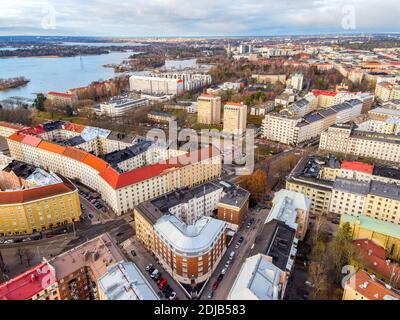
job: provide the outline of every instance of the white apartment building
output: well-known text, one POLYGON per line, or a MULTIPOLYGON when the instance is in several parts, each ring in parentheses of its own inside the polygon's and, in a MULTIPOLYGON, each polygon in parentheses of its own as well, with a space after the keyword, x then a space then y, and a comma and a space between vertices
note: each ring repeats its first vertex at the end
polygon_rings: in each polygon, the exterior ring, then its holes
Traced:
POLYGON ((390 135, 379 133, 356 130, 352 125, 333 125, 321 134, 319 149, 323 151, 346 154, 362 157, 366 157, 379 160, 397 163, 400 163, 400 137, 397 135, 390 135))
POLYGON ((137 99, 125 98, 119 98, 115 99, 111 99, 109 102, 99 104, 95 109, 96 114, 104 114, 117 117, 126 115, 130 111, 137 108, 148 105, 149 103, 148 99, 142 98, 137 99))
POLYGON ((386 102, 392 100, 400 99, 400 82, 391 83, 387 82, 380 82, 376 84, 375 94, 378 99, 383 102, 386 102))
POLYGON ((301 91, 303 87, 303 83, 304 75, 300 73, 295 73, 297 74, 292 75, 291 80, 291 85, 293 88, 294 89, 298 91, 301 91))
POLYGON ((352 120, 361 114, 362 106, 362 102, 358 100, 350 100, 350 101, 328 108, 318 112, 310 113, 302 117, 294 116, 287 112, 275 113, 267 114, 262 124, 262 136, 269 140, 291 145, 296 145, 319 137, 323 131, 333 124, 338 123, 344 123, 352 120))
POLYGON ((171 79, 182 80, 183 84, 184 91, 191 91, 199 89, 207 86, 212 83, 212 79, 211 75, 188 72, 164 72, 162 73, 158 73, 152 74, 149 76, 154 77, 171 79))
POLYGON ((135 91, 142 92, 146 94, 167 95, 181 95, 184 91, 184 84, 183 80, 171 78, 167 78, 151 76, 142 76, 134 75, 130 77, 130 90, 135 91))

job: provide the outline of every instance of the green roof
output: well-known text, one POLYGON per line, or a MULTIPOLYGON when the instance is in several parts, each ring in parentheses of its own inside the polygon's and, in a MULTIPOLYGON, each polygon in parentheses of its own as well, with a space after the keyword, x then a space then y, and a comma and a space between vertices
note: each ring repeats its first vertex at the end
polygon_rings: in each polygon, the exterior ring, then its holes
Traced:
POLYGON ((380 220, 362 215, 358 217, 359 218, 345 214, 341 214, 341 222, 349 222, 352 226, 358 219, 360 222, 360 226, 363 228, 392 237, 400 239, 400 225, 380 220))

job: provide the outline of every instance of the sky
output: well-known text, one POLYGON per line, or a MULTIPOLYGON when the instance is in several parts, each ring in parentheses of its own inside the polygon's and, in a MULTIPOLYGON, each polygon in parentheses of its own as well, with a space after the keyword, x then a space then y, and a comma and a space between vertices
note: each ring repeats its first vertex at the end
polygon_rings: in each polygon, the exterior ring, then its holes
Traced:
POLYGON ((131 37, 196 36, 261 36, 298 34, 388 32, 400 32, 400 9, 399 0, 117 0, 0 0, 0 35, 53 35, 131 37))

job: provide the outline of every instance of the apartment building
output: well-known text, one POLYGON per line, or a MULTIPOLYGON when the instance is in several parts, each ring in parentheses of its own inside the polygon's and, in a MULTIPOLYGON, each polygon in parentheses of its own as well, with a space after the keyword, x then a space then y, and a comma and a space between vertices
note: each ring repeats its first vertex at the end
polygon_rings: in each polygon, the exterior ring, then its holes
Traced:
POLYGON ((24 126, 16 124, 0 121, 0 137, 2 137, 6 138, 18 131, 24 129, 24 126))
POLYGON ((400 300, 400 292, 392 288, 385 283, 379 280, 373 275, 369 274, 361 269, 351 277, 351 278, 347 280, 344 290, 342 300, 384 300, 389 301, 400 300))
POLYGON ((104 114, 113 117, 118 117, 126 115, 131 111, 135 109, 140 107, 147 106, 149 103, 148 99, 144 98, 140 98, 134 99, 127 97, 116 97, 104 103, 101 103, 95 107, 95 112, 100 115, 104 114))
POLYGON ((229 102, 224 105, 223 126, 223 132, 234 135, 237 134, 241 135, 246 132, 247 120, 247 106, 243 104, 237 103, 229 102))
POLYGON ((152 111, 147 114, 147 118, 152 121, 160 123, 168 123, 172 121, 176 120, 175 115, 174 117, 171 113, 165 112, 156 111, 152 111))
POLYGON ((241 268, 228 295, 227 300, 281 300, 283 299, 287 283, 286 273, 281 270, 272 263, 272 258, 263 254, 257 254, 246 259, 241 268))
POLYGON ((290 81, 292 88, 298 91, 301 91, 303 87, 303 83, 304 75, 300 73, 295 73, 297 74, 292 75, 290 81))
POLYGON ((112 240, 108 233, 104 233, 49 260, 43 258, 43 262, 24 273, 0 285, 0 300, 111 300, 115 299, 134 300, 159 300, 144 276, 133 263, 125 261, 125 257, 119 248, 112 240), (129 284, 128 288, 122 284, 129 284))
POLYGON ((148 94, 158 94, 177 95, 181 95, 184 91, 184 81, 179 79, 173 79, 160 77, 150 76, 144 76, 132 75, 129 80, 130 86, 130 90, 133 91, 142 92, 148 94))
MULTIPOLYGON (((184 153, 166 160, 124 172, 114 168, 106 161, 86 151, 70 146, 65 146, 43 139, 36 132, 38 128, 25 131, 19 131, 7 139, 11 155, 16 159, 35 165, 79 181, 93 190, 99 192, 105 202, 118 214, 126 213, 139 203, 181 187, 197 185, 219 177, 221 170, 221 154, 215 147, 210 146, 188 153, 184 153)), ((95 138, 91 140, 84 136, 86 140, 95 142, 95 138)))
POLYGON ((383 81, 385 82, 378 82, 376 85, 375 94, 378 100, 382 102, 387 102, 391 100, 393 100, 400 99, 400 82, 391 83, 389 82, 383 81))
POLYGON ((49 92, 47 95, 47 99, 55 106, 61 107, 68 106, 72 107, 77 102, 77 98, 76 95, 70 93, 54 92, 49 92))
POLYGON ((139 240, 146 249, 156 255, 162 263, 164 268, 176 279, 181 283, 191 285, 203 282, 209 278, 220 260, 226 249, 226 230, 227 226, 225 222, 204 215, 200 216, 195 220, 189 221, 193 224, 186 223, 177 217, 182 216, 182 207, 176 206, 168 210, 160 211, 156 206, 161 199, 157 200, 143 203, 137 206, 134 211, 136 233, 139 240), (176 216, 168 212, 172 212, 177 211, 176 216))
POLYGON ((221 97, 209 94, 201 94, 198 98, 197 103, 198 101, 198 109, 197 122, 202 124, 213 125, 215 124, 218 125, 221 123, 221 97))
POLYGON ((365 157, 377 160, 396 163, 400 163, 400 140, 398 135, 389 135, 381 133, 358 130, 354 124, 337 124, 328 128, 327 131, 322 132, 319 146, 319 150, 327 152, 331 152, 339 154, 345 154, 360 157, 365 157))
POLYGON ((174 79, 183 81, 183 85, 184 91, 192 91, 200 89, 209 85, 212 83, 212 79, 211 75, 207 74, 203 74, 190 72, 164 72, 160 73, 156 73, 149 75, 152 77, 171 79, 174 79))
POLYGON ((400 170, 390 167, 382 165, 369 165, 354 161, 340 161, 333 156, 325 158, 309 157, 301 159, 286 180, 286 188, 293 191, 300 192, 306 195, 311 201, 310 213, 315 214, 323 214, 334 213, 340 215, 344 213, 356 216, 365 215, 375 217, 381 220, 395 223, 399 223, 399 214, 396 213, 397 201, 396 193, 400 185, 400 170))
POLYGON ((267 83, 276 84, 274 83, 280 82, 283 84, 287 83, 286 82, 286 78, 287 78, 285 74, 277 74, 273 75, 261 74, 256 74, 252 75, 253 80, 254 79, 259 83, 267 83))
POLYGON ((98 281, 99 300, 159 300, 158 296, 146 278, 135 264, 131 262, 119 262, 109 268, 105 274, 98 281))
POLYGON ((352 120, 361 114, 362 104, 360 100, 351 100, 338 105, 333 106, 320 111, 309 113, 314 107, 310 107, 310 102, 306 100, 300 100, 291 106, 290 105, 287 111, 283 111, 279 113, 271 113, 266 115, 262 125, 262 136, 266 139, 290 145, 295 145, 318 138, 324 130, 336 123, 344 123, 352 120))
POLYGON ((318 90, 313 90, 312 93, 317 99, 317 108, 321 108, 323 109, 355 99, 362 101, 362 113, 364 113, 371 109, 374 103, 375 99, 375 95, 371 93, 367 92, 352 92, 342 91, 336 92, 338 91, 318 90))
POLYGON ((307 231, 309 218, 309 213, 311 205, 311 202, 304 194, 284 189, 279 190, 281 191, 276 192, 272 201, 273 205, 266 219, 266 222, 269 222, 275 219, 284 222, 296 231, 296 238, 302 241, 304 238, 307 231))
POLYGON ((14 160, 5 167, 0 173, 0 235, 5 236, 25 234, 30 234, 54 227, 71 223, 80 219, 81 210, 78 189, 69 180, 62 177, 14 160))

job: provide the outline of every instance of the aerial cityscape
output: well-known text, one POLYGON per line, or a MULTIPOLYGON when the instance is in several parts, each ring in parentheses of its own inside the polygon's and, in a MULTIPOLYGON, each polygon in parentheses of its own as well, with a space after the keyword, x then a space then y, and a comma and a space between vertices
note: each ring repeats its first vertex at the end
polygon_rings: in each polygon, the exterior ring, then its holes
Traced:
POLYGON ((268 1, 149 1, 133 0, 118 4, 114 1, 39 1, 5 3, 0 14, 0 300, 152 300, 161 308, 153 313, 189 315, 189 309, 168 309, 168 303, 178 306, 190 300, 200 304, 233 299, 232 309, 212 309, 219 315, 245 315, 243 301, 300 300, 400 300, 400 37, 399 4, 391 0, 374 1, 268 1))

